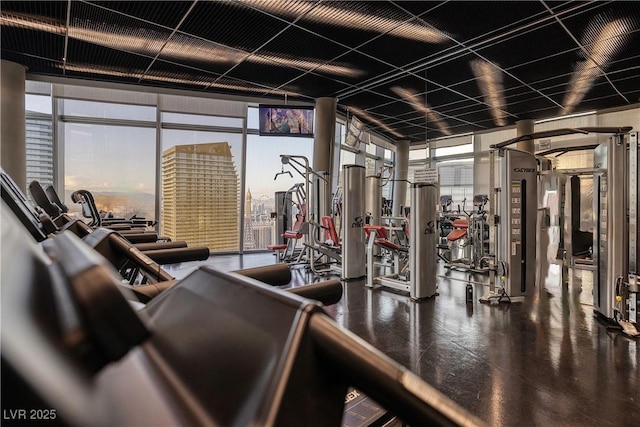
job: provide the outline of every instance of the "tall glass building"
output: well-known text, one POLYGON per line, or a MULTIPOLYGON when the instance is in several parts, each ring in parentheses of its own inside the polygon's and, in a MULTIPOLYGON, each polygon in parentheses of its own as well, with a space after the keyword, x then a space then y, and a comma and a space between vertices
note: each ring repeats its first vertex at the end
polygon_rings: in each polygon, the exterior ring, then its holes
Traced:
POLYGON ((236 250, 239 237, 237 225, 239 212, 239 177, 234 164, 230 146, 227 142, 175 145, 162 154, 162 194, 161 225, 162 233, 176 240, 184 240, 191 246, 207 246, 213 251, 236 250))

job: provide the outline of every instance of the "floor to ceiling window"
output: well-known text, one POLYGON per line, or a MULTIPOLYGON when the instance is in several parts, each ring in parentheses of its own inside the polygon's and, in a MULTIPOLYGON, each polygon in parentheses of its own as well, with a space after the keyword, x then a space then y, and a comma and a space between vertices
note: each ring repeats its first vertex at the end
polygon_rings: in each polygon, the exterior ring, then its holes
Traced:
POLYGON ((242 167, 244 119, 190 114, 168 113, 163 112, 161 138, 162 143, 161 164, 161 233, 177 240, 184 240, 191 245, 205 245, 213 252, 239 251, 240 244, 241 199, 240 195, 243 173, 242 167))
MULTIPOLYGON (((248 126, 246 161, 246 187, 244 196, 245 210, 243 243, 245 250, 264 249, 269 245, 279 243, 280 237, 277 233, 276 221, 278 208, 277 203, 286 203, 291 207, 287 224, 293 225, 295 216, 302 207, 295 190, 295 185, 304 183, 304 177, 289 165, 282 164, 280 155, 302 156, 307 158, 310 166, 313 167, 313 137, 299 137, 261 136, 257 134, 258 126, 258 109, 251 106, 248 110, 248 126), (275 192, 289 192, 284 200, 277 200, 275 192)), ((300 162, 304 163, 304 159, 299 158, 300 162)), ((301 167, 297 166, 302 173, 301 167)))
POLYGON ((51 95, 45 95, 25 94, 26 140, 26 170, 27 184, 36 179, 44 188, 48 185, 54 184, 54 160, 52 106, 51 95))
POLYGON ((155 156, 156 140, 155 119, 155 107, 61 99, 59 100, 60 124, 64 141, 64 198, 70 209, 75 212, 81 212, 80 206, 72 203, 69 196, 72 192, 81 189, 90 190, 94 196, 98 209, 120 217, 129 217, 133 215, 155 220, 155 186, 156 164, 155 156))

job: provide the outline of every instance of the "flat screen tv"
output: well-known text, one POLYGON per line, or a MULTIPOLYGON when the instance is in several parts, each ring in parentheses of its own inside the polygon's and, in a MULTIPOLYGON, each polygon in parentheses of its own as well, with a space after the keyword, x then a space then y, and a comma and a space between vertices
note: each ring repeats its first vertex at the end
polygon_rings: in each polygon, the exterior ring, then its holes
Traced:
POLYGON ((345 139, 345 144, 354 148, 359 149, 359 148, 365 128, 364 124, 355 116, 353 114, 350 118, 348 127, 347 128, 347 133, 345 139))
POLYGON ((314 107, 275 105, 259 105, 259 134, 262 136, 291 136, 312 137, 314 130, 314 107))

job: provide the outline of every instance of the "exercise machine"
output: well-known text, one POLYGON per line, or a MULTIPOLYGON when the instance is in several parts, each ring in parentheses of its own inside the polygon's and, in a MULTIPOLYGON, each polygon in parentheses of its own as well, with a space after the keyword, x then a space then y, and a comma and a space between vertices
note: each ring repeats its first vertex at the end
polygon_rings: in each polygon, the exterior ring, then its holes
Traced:
POLYGON ((232 273, 223 273, 202 267, 154 299, 137 313, 124 298, 111 274, 92 250, 70 234, 53 238, 59 257, 49 257, 32 241, 2 200, 2 253, 2 273, 2 360, 3 386, 12 393, 2 393, 2 408, 26 408, 38 401, 39 413, 71 426, 102 425, 340 425, 348 387, 353 386, 411 425, 483 425, 483 423, 416 376, 353 334, 339 327, 316 303, 232 273), (210 325, 206 328, 196 328, 192 325, 210 325))
MULTIPOLYGON (((306 221, 307 209, 307 198, 304 187, 304 183, 297 183, 286 191, 280 191, 275 193, 276 211, 271 214, 275 218, 276 234, 277 242, 273 245, 268 245, 266 249, 276 251, 277 258, 278 262, 287 262, 292 263, 297 261, 297 258, 302 250, 302 245, 298 246, 298 242, 302 239, 303 235, 301 231, 302 224, 306 221)), ((291 172, 286 171, 290 176, 291 172)))
POLYGON ((367 255, 367 279, 366 286, 372 288, 380 286, 407 292, 412 300, 417 301, 437 295, 436 272, 437 247, 438 233, 435 209, 438 189, 434 184, 412 183, 411 190, 412 209, 409 224, 409 260, 408 271, 399 264, 401 248, 386 237, 383 226, 368 226, 367 255), (392 274, 374 277, 374 249, 376 245, 392 251, 394 259, 394 270, 392 274))
POLYGON ((579 133, 585 134, 596 133, 623 134, 629 132, 632 128, 586 127, 571 129, 559 129, 525 135, 491 146, 490 159, 490 188, 494 189, 495 195, 490 205, 489 218, 490 230, 494 224, 496 232, 495 238, 490 234, 490 252, 497 255, 495 265, 490 261, 489 293, 481 298, 480 302, 520 302, 533 294, 536 281, 536 236, 538 217, 537 184, 539 165, 544 169, 549 165, 530 153, 517 150, 507 147, 520 141, 579 133), (500 184, 497 188, 493 186, 496 156, 500 157, 500 184), (496 287, 496 276, 500 283, 496 287))
POLYGON ((537 160, 533 154, 507 147, 520 139, 516 139, 496 144, 490 154, 490 188, 493 188, 496 154, 500 157, 500 184, 493 198, 489 213, 489 231, 497 232, 497 236, 490 240, 490 254, 496 254, 495 264, 491 256, 488 260, 489 280, 490 286, 489 293, 481 298, 480 302, 520 302, 533 293, 536 275, 537 171, 537 160), (496 274, 500 280, 500 290, 496 293, 495 280, 496 274), (500 212, 497 223, 492 212, 500 212), (496 225, 495 229, 491 231, 492 225, 496 225))
MULTIPOLYGON (((454 214, 450 211, 441 213, 441 219, 440 232, 449 231, 444 238, 445 242, 441 242, 438 247, 441 251, 439 257, 445 261, 445 268, 458 268, 470 271, 483 273, 488 271, 489 229, 485 207, 488 201, 488 196, 483 194, 474 195, 472 212, 465 211, 466 198, 463 202, 462 214, 454 214)), ((450 204, 449 200, 441 198, 440 204, 443 208, 450 204)))
POLYGON ((314 182, 314 194, 318 195, 323 194, 318 188, 321 184, 326 185, 327 181, 326 177, 312 169, 309 165, 309 160, 304 156, 280 154, 282 166, 282 171, 275 175, 274 180, 281 174, 288 174, 292 176, 291 172, 283 169, 286 164, 303 178, 301 185, 294 186, 299 208, 293 228, 284 232, 282 236, 287 243, 279 243, 275 245, 269 245, 267 249, 275 251, 282 260, 295 264, 309 264, 312 260, 313 255, 310 251, 310 236, 311 228, 308 223, 315 221, 314 213, 318 208, 321 199, 312 196, 311 186, 314 182), (299 252, 295 248, 295 244, 300 238, 303 242, 303 247, 299 252), (296 253, 295 261, 293 258, 296 253))
POLYGON ((619 325, 624 333, 630 336, 640 336, 638 311, 639 307, 640 277, 638 246, 640 238, 638 231, 638 157, 639 153, 638 132, 628 134, 619 132, 594 150, 594 212, 596 216, 596 227, 593 244, 593 256, 596 269, 593 293, 594 311, 602 317, 619 325))

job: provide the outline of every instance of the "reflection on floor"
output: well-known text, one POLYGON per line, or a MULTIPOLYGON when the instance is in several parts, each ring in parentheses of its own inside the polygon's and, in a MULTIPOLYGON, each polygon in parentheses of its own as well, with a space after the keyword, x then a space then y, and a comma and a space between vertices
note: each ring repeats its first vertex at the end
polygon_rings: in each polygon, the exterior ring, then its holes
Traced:
MULTIPOLYGON (((557 266, 551 265, 544 281, 546 289, 522 304, 491 306, 478 303, 478 298, 487 291, 485 276, 477 275, 471 277, 474 290, 474 303, 465 303, 466 272, 446 272, 440 266, 438 278, 439 297, 415 304, 405 295, 386 290, 365 288, 363 280, 345 282, 343 301, 326 309, 341 324, 411 370, 477 416, 494 426, 640 426, 640 360, 639 341, 627 338, 607 328, 594 318, 591 304, 592 272, 579 270, 569 274, 569 284, 562 285, 557 266)), ((273 254, 213 255, 205 264, 225 271, 274 263, 273 254)), ((302 268, 295 268, 292 287, 319 280, 302 268)), ((171 274, 181 278, 194 269, 194 265, 171 266, 171 274)))

